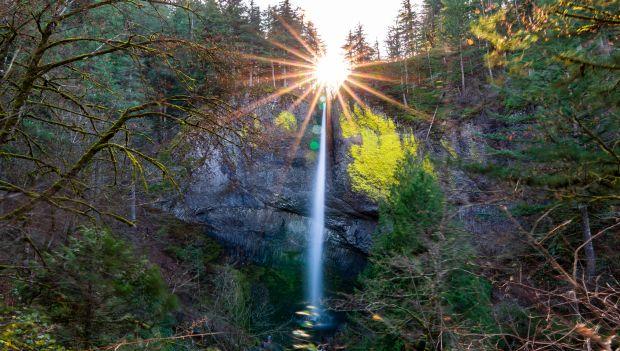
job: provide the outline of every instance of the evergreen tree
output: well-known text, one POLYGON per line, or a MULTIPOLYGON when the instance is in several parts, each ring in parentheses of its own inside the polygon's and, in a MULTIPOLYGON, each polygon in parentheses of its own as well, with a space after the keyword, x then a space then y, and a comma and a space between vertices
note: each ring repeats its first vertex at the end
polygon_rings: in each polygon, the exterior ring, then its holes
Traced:
POLYGON ((397 18, 397 29, 400 35, 404 51, 405 57, 410 57, 418 53, 420 33, 419 22, 416 14, 412 7, 410 0, 403 0, 402 5, 397 18))
POLYGON ((232 40, 234 42, 239 42, 247 28, 248 21, 246 17, 248 13, 248 8, 246 8, 244 0, 221 0, 220 4, 222 13, 225 19, 224 28, 225 26, 227 32, 226 34, 227 40, 232 40))
POLYGON ((381 61, 381 53, 379 41, 377 38, 374 45, 375 55, 374 59, 379 61, 380 59, 381 61))
MULTIPOLYGON (((268 9, 266 37, 273 42, 275 46, 270 54, 277 57, 283 57, 295 60, 300 59, 292 53, 280 46, 301 52, 307 51, 306 49, 296 36, 301 36, 304 31, 304 24, 302 15, 300 9, 293 7, 289 0, 284 0, 276 6, 268 9)), ((286 77, 294 68, 281 63, 280 68, 283 77, 282 81, 284 86, 288 86, 288 80, 286 77)), ((276 86, 276 68, 274 63, 272 63, 272 76, 274 87, 276 86)))
POLYGON ((408 84, 406 84, 408 78, 406 64, 407 66, 407 59, 403 59, 404 53, 401 37, 401 31, 397 28, 398 22, 396 25, 389 28, 386 40, 387 54, 389 59, 395 61, 400 61, 398 64, 400 81, 399 88, 402 99, 404 105, 408 105, 408 84))
POLYGON ((469 32, 469 28, 472 17, 470 12, 474 9, 469 0, 442 0, 441 19, 442 28, 441 32, 442 38, 451 49, 457 52, 459 61, 461 88, 461 94, 465 94, 466 85, 465 64, 463 54, 466 36, 469 32))
POLYGON ((441 0, 423 0, 422 5, 422 12, 421 27, 422 33, 420 34, 422 37, 422 41, 426 43, 429 47, 433 47, 436 45, 437 29, 437 23, 439 19, 439 14, 441 10, 442 6, 441 0))
POLYGON ((364 29, 362 25, 358 24, 354 30, 350 31, 346 39, 345 44, 342 48, 345 50, 346 56, 352 63, 367 62, 372 61, 375 57, 376 53, 374 49, 368 43, 364 29))
POLYGON ((223 41, 230 31, 227 27, 227 24, 229 20, 226 15, 222 11, 222 7, 217 0, 207 0, 203 3, 199 2, 198 9, 202 9, 202 15, 200 18, 191 11, 182 11, 183 16, 187 17, 188 26, 193 33, 198 25, 202 23, 202 28, 199 29, 209 40, 223 41))
POLYGON ((305 24, 302 37, 305 42, 313 52, 311 54, 319 56, 325 51, 325 44, 321 39, 313 22, 310 21, 305 24))
POLYGON ((52 322, 60 324, 62 328, 58 333, 63 339, 64 343, 79 348, 105 345, 135 333, 144 333, 155 324, 160 325, 176 306, 176 300, 169 292, 158 268, 149 264, 146 260, 136 255, 130 244, 114 236, 109 232, 92 229, 83 229, 79 238, 72 238, 67 245, 46 256, 47 267, 42 267, 35 272, 32 278, 35 284, 24 286, 21 292, 22 296, 41 306, 52 322))
POLYGON ((352 62, 355 56, 354 49, 355 42, 355 38, 352 30, 349 30, 349 31, 345 40, 345 44, 342 47, 345 53, 345 57, 351 62, 352 62))
POLYGON ((620 191, 620 126, 619 109, 620 93, 617 88, 620 51, 612 44, 616 39, 610 29, 617 26, 613 19, 614 5, 602 4, 590 7, 582 4, 556 1, 542 7, 535 23, 528 20, 514 7, 502 8, 480 19, 473 28, 475 34, 491 42, 496 50, 491 55, 493 62, 507 66, 510 79, 503 87, 507 108, 512 111, 529 111, 519 117, 509 114, 498 117, 507 126, 503 132, 505 143, 497 146, 496 152, 503 162, 491 165, 485 170, 505 178, 531 186, 539 196, 538 201, 565 211, 566 216, 579 218, 581 225, 569 238, 585 245, 584 277, 592 278, 596 272, 594 248, 591 239, 591 226, 598 227, 610 223, 602 219, 618 205, 620 199, 616 196, 620 191))
MULTIPOLYGON (((246 18, 247 18, 241 38, 243 45, 243 50, 248 53, 254 55, 264 55, 265 53, 264 33, 263 33, 261 12, 259 7, 255 5, 254 0, 251 0, 246 12, 246 18)), ((254 60, 248 60, 247 75, 248 73, 248 85, 252 87, 255 83, 255 81, 260 75, 260 66, 254 60)))
MULTIPOLYGON (((302 15, 300 9, 293 7, 289 0, 284 0, 276 6, 270 9, 267 21, 267 37, 278 42, 288 47, 302 50, 303 47, 290 31, 292 31, 298 35, 301 35, 304 31, 304 25, 302 15)), ((282 52, 281 54, 285 56, 289 53, 282 52)))
POLYGON ((387 57, 391 60, 397 60, 401 58, 403 53, 402 44, 400 37, 400 34, 396 27, 389 27, 387 35, 385 42, 387 50, 387 57))
POLYGON ((375 50, 369 45, 363 25, 359 23, 355 30, 355 38, 356 42, 355 49, 355 54, 357 62, 368 62, 373 60, 375 55, 375 50))

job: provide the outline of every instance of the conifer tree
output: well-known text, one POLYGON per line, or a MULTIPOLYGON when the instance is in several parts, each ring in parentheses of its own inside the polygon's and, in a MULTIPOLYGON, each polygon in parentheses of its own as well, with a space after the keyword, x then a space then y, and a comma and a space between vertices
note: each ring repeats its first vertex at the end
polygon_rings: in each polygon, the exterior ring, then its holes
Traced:
POLYGON ((400 87, 399 87, 402 98, 403 104, 407 106, 408 104, 408 88, 406 82, 405 76, 405 72, 406 59, 403 59, 403 51, 404 51, 401 38, 401 33, 398 28, 396 23, 396 25, 389 28, 386 40, 387 56, 390 60, 395 61, 399 61, 398 65, 400 68, 399 76, 400 80, 400 87))
POLYGON ((469 0, 442 0, 441 19, 442 28, 441 32, 442 38, 450 47, 452 50, 457 52, 459 61, 461 88, 461 94, 465 93, 466 86, 465 67, 463 54, 465 37, 469 31, 469 26, 471 19, 470 13, 472 6, 469 0))
POLYGON ((502 8, 483 17, 474 24, 473 31, 479 38, 488 40, 495 46, 491 56, 493 62, 507 66, 511 78, 503 88, 506 98, 506 107, 513 111, 529 111, 519 118, 512 115, 498 117, 507 125, 504 131, 507 143, 498 147, 498 156, 504 163, 501 170, 491 171, 505 178, 531 187, 540 196, 538 200, 568 212, 568 216, 578 218, 582 227, 568 237, 584 245, 585 261, 584 277, 592 279, 596 271, 591 228, 610 224, 604 219, 620 202, 620 178, 620 126, 619 109, 620 93, 617 88, 617 73, 620 68, 618 50, 613 44, 616 39, 612 33, 618 22, 613 15, 615 6, 608 4, 586 6, 582 3, 554 2, 550 5, 542 6, 535 22, 526 19, 513 7, 502 8))
POLYGON ((442 6, 441 0, 423 0, 422 4, 421 19, 421 27, 422 31, 421 36, 423 37, 423 41, 428 43, 430 47, 434 47, 436 44, 437 28, 437 24, 439 16, 442 6))
MULTIPOLYGON (((259 7, 255 5, 254 0, 251 0, 246 10, 245 18, 246 18, 242 34, 241 40, 244 46, 243 50, 249 54, 258 55, 265 55, 265 45, 263 35, 261 11, 259 7)), ((255 79, 257 75, 260 75, 259 68, 256 61, 250 60, 247 67, 248 75, 248 85, 252 87, 255 83, 255 79)))
POLYGON ((350 31, 346 39, 345 45, 343 47, 346 53, 346 57, 353 63, 365 62, 372 61, 376 54, 375 50, 368 43, 364 29, 362 25, 358 24, 354 30, 350 31))
POLYGON ((391 60, 399 60, 402 56, 402 45, 399 31, 394 27, 389 27, 387 35, 385 42, 387 50, 387 58, 391 60))
POLYGON ((419 23, 417 15, 412 7, 410 0, 403 0, 402 5, 397 18, 397 27, 401 38, 405 56, 410 57, 418 53, 419 39, 419 23))
MULTIPOLYGON (((303 52, 306 50, 294 35, 302 35, 304 28, 303 16, 298 8, 292 6, 289 0, 284 0, 276 6, 268 9, 266 37, 274 43, 277 43, 272 52, 272 56, 296 59, 289 51, 277 46, 283 46, 295 50, 303 52)), ((284 86, 288 86, 288 80, 286 77, 292 69, 283 64, 279 66, 283 77, 282 81, 284 86)), ((274 86, 276 86, 275 66, 272 62, 272 75, 274 86)))
POLYGON ((325 45, 320 37, 316 28, 312 21, 308 21, 303 29, 302 38, 313 52, 310 54, 320 56, 325 50, 325 45))
POLYGON ((355 42, 355 38, 352 30, 349 30, 349 31, 345 40, 345 44, 342 47, 345 53, 345 57, 350 61, 352 62, 354 58, 355 55, 354 50, 355 42))

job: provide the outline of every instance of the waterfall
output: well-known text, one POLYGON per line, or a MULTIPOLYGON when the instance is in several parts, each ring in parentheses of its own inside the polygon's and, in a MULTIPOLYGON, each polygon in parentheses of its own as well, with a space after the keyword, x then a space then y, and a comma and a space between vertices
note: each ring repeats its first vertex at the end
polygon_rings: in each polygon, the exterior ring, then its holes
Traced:
POLYGON ((322 117, 320 135, 320 141, 318 162, 313 196, 311 226, 308 249, 308 291, 308 298, 311 305, 319 308, 322 297, 322 260, 324 236, 325 197, 326 159, 326 103, 322 102, 322 117))

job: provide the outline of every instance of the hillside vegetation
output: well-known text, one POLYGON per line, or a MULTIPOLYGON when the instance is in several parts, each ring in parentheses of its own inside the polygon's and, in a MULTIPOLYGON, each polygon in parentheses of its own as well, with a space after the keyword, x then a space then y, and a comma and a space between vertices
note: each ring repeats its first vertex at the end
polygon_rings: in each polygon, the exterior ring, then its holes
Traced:
MULTIPOLYGON (((282 164, 300 168, 314 163, 313 151, 297 158, 297 148, 312 132, 312 96, 296 80, 308 68, 290 63, 306 53, 326 50, 313 23, 289 0, 265 9, 241 0, 81 0, 17 0, 0 4, 0 350, 279 350, 292 346, 293 315, 303 300, 304 258, 277 246, 278 256, 254 258, 239 246, 210 237, 210 223, 191 223, 166 205, 186 195, 200 166, 214 162, 220 174, 229 175, 246 163, 261 162, 256 153, 275 149, 274 137, 295 140, 282 164), (263 104, 278 112, 272 116, 259 109, 263 104)), ((422 0, 419 6, 404 0, 384 43, 369 43, 363 24, 351 29, 343 48, 368 89, 356 89, 343 104, 333 103, 331 145, 347 145, 346 166, 334 165, 332 178, 343 177, 357 197, 345 198, 377 205, 355 216, 378 223, 367 252, 344 240, 333 245, 351 246, 367 261, 360 275, 352 278, 328 270, 329 308, 341 318, 338 329, 328 337, 323 349, 378 350, 620 350, 620 47, 620 3, 616 1, 514 0, 422 0)), ((278 234, 256 231, 256 238, 288 235, 283 221, 278 234)), ((293 214, 295 204, 284 200, 278 205, 293 214)), ((231 200, 247 206, 249 195, 231 200)), ((280 183, 266 185, 278 196, 280 183)), ((351 213, 332 209, 337 217, 351 213)))

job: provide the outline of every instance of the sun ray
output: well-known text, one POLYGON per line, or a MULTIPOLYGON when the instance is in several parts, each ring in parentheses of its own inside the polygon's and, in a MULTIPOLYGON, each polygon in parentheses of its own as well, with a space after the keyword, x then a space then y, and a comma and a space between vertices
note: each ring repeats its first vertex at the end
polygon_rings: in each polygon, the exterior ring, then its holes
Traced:
POLYGON ((241 116, 246 114, 252 111, 258 107, 273 100, 274 99, 279 97, 291 91, 311 82, 314 78, 310 77, 294 84, 288 87, 284 87, 273 93, 257 101, 250 104, 243 109, 237 111, 237 116, 241 116))
POLYGON ((271 57, 266 57, 250 54, 239 53, 239 55, 244 58, 252 60, 256 60, 266 62, 273 63, 277 63, 290 66, 304 68, 312 70, 315 67, 311 64, 305 64, 301 62, 284 59, 271 57))
MULTIPOLYGON (((277 80, 281 80, 289 78, 312 77, 311 76, 313 75, 313 71, 301 71, 303 72, 298 72, 283 74, 277 74, 273 77, 277 80)), ((265 77, 272 78, 272 77, 271 73, 267 76, 263 76, 265 77)))
POLYGON ((349 122, 353 121, 352 120, 352 118, 350 114, 348 104, 347 105, 340 91, 339 90, 336 94, 336 98, 337 98, 343 112, 343 113, 349 122))
POLYGON ((353 63, 358 62, 359 59, 368 54, 366 53, 368 52, 362 52, 350 57, 349 56, 349 61, 353 63))
POLYGON ((368 108, 367 104, 361 100, 361 99, 346 83, 342 85, 342 87, 358 104, 364 108, 368 108))
POLYGON ((296 135, 294 141, 286 158, 286 164, 283 171, 278 178, 276 182, 276 187, 278 193, 287 175, 290 168, 295 157, 300 144, 309 123, 312 115, 323 92, 323 87, 319 86, 316 90, 301 126, 296 135))
POLYGON ((361 89, 376 96, 377 97, 395 105, 417 116, 421 117, 428 120, 430 116, 420 111, 407 106, 392 98, 363 83, 357 81, 354 79, 350 78, 346 81, 351 83, 361 89))
POLYGON ((312 64, 314 63, 314 59, 310 57, 305 55, 301 52, 300 51, 293 48, 288 47, 285 45, 277 41, 272 39, 268 39, 269 43, 292 54, 305 61, 311 64, 312 64))
POLYGON ((381 75, 377 74, 373 74, 358 72, 354 71, 350 73, 350 76, 366 79, 380 81, 388 82, 396 84, 400 83, 399 82, 398 80, 381 75))
POLYGON ((312 115, 313 114, 319 99, 323 92, 324 86, 319 86, 316 91, 305 117, 301 127, 297 134, 293 145, 292 146, 291 151, 289 155, 289 159, 292 160, 296 154, 297 150, 309 123, 312 115))
POLYGON ((312 86, 314 85, 309 85, 305 90, 287 109, 290 112, 292 112, 301 102, 305 100, 307 96, 311 93, 314 87, 312 86))
POLYGON ((376 60, 374 61, 366 61, 355 63, 352 64, 352 65, 354 69, 373 66, 377 65, 386 64, 402 61, 400 60, 376 60))
POLYGON ((282 18, 281 17, 276 15, 278 19, 294 38, 311 54, 315 57, 319 57, 319 53, 317 52, 308 45, 303 39, 300 34, 295 31, 295 29, 282 18))

